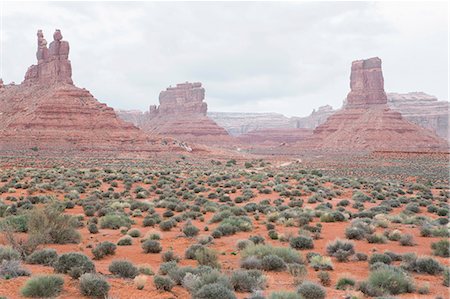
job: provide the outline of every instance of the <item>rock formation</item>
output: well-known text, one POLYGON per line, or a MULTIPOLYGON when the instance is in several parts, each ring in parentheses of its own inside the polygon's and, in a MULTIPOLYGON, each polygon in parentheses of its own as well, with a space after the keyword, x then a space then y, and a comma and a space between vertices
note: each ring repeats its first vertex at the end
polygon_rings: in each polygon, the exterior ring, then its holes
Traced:
POLYGON ((249 145, 266 146, 293 144, 301 141, 312 134, 313 130, 311 129, 287 128, 282 128, 280 129, 265 129, 253 130, 241 135, 237 136, 237 140, 241 143, 249 145))
POLYGON ((296 128, 302 128, 313 129, 315 128, 326 121, 328 117, 336 112, 337 111, 333 109, 333 107, 329 105, 319 107, 317 111, 314 109, 310 115, 305 117, 294 117, 292 118, 292 122, 294 122, 296 128))
POLYGON ((0 91, 0 150, 18 153, 33 150, 41 153, 54 152, 91 152, 95 151, 120 152, 152 152, 172 149, 168 142, 156 136, 147 135, 135 126, 118 118, 113 109, 97 101, 87 90, 76 87, 72 82, 70 61, 68 60, 69 46, 68 42, 62 40, 61 32, 56 30, 53 41, 48 49, 42 31, 38 30, 38 41, 37 58, 38 64, 30 67, 27 72, 23 83, 19 85, 5 85, 0 91))
POLYGON ((303 147, 315 150, 356 152, 361 151, 387 150, 404 151, 422 151, 445 150, 449 147, 447 143, 432 132, 409 122, 403 118, 400 113, 391 110, 387 104, 387 97, 384 91, 384 85, 380 58, 372 58, 365 60, 353 61, 351 70, 350 83, 351 90, 348 95, 344 107, 329 117, 327 121, 317 127, 312 136, 302 143, 303 147))
POLYGON ((213 143, 227 140, 229 136, 225 129, 219 126, 206 115, 207 111, 207 104, 203 101, 205 97, 205 90, 200 83, 187 83, 178 84, 174 87, 170 87, 160 93, 159 98, 160 105, 157 107, 152 104, 147 114, 147 120, 143 122, 142 129, 148 132, 170 136, 182 140, 194 141, 201 143, 213 143))
POLYGON ((70 47, 68 42, 62 40, 63 37, 60 30, 57 29, 53 36, 53 40, 50 44, 48 49, 47 46, 47 42, 43 35, 42 30, 38 30, 37 37, 37 50, 36 55, 38 63, 37 65, 33 65, 29 67, 26 73, 24 83, 29 83, 52 84, 58 82, 70 84, 73 84, 72 77, 72 70, 70 60, 68 59, 70 47))
POLYGON ((450 141, 449 130, 450 107, 448 101, 440 101, 435 97, 422 92, 411 92, 406 94, 392 93, 387 93, 388 103, 389 107, 395 111, 400 112, 405 119, 418 125, 434 132, 439 136, 450 141))

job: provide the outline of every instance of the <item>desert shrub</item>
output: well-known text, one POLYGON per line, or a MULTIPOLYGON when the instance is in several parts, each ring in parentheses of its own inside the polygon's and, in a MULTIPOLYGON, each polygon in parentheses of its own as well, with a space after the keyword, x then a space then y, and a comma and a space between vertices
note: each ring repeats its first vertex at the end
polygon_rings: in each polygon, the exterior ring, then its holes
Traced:
POLYGON ((218 260, 217 253, 213 250, 206 247, 202 247, 198 249, 197 249, 195 253, 195 258, 197 261, 199 265, 209 266, 215 268, 220 268, 220 263, 219 265, 218 260))
POLYGON ((321 286, 313 282, 305 281, 297 288, 297 293, 300 294, 301 298, 304 299, 324 299, 326 295, 326 293, 325 289, 321 286))
POLYGON ((383 244, 387 242, 386 237, 380 234, 370 234, 372 235, 368 235, 366 238, 368 242, 368 243, 375 244, 383 244))
POLYGON ((449 287, 450 285, 450 269, 448 267, 444 270, 443 277, 443 284, 444 286, 449 287))
POLYGON ((158 273, 162 275, 166 275, 172 270, 177 268, 177 262, 175 261, 170 261, 162 263, 161 262, 158 273))
POLYGON ((148 239, 150 240, 146 240, 143 244, 142 242, 142 247, 144 251, 144 253, 160 253, 162 250, 162 248, 159 241, 148 239))
POLYGON ((313 249, 314 247, 313 241, 312 238, 305 236, 299 236, 295 237, 292 237, 289 242, 290 246, 295 249, 313 249))
POLYGON ((80 233, 76 230, 78 226, 78 219, 72 215, 63 214, 64 208, 61 204, 53 204, 43 208, 33 209, 28 216, 28 231, 29 239, 32 239, 43 244, 53 243, 58 244, 79 243, 81 239, 80 233))
POLYGON ((204 247, 203 245, 199 244, 193 244, 187 248, 185 252, 185 258, 188 259, 195 259, 195 254, 198 249, 204 247))
POLYGON ((81 294, 85 296, 92 297, 97 297, 106 298, 108 297, 108 293, 110 289, 110 285, 106 279, 102 275, 90 273, 84 273, 79 279, 79 286, 81 294))
POLYGON ((192 237, 197 236, 200 230, 196 227, 193 225, 186 225, 183 229, 183 233, 184 233, 186 237, 192 237))
POLYGON ((137 238, 141 236, 141 234, 140 230, 136 229, 133 229, 129 230, 127 234, 132 237, 135 238, 137 238))
POLYGON ((345 290, 349 287, 354 287, 355 285, 355 281, 352 279, 345 277, 343 277, 338 280, 336 284, 336 289, 341 290, 345 290))
POLYGON ((98 229, 97 225, 94 223, 90 223, 88 226, 88 230, 91 234, 95 234, 98 233, 99 230, 98 229))
POLYGON ((123 278, 133 278, 139 274, 138 268, 135 266, 130 262, 126 260, 114 260, 109 266, 109 271, 113 274, 119 276, 123 278))
POLYGON ((194 299, 215 299, 219 298, 224 299, 236 299, 236 297, 234 293, 228 288, 219 283, 209 283, 211 284, 206 284, 202 286, 199 290, 194 293, 193 298, 194 299))
POLYGON ((64 284, 64 280, 61 276, 55 275, 47 275, 43 276, 39 276, 33 277, 27 280, 21 289, 21 294, 25 297, 44 298, 57 297, 62 290, 64 284))
POLYGON ((27 270, 28 269, 23 268, 20 260, 2 260, 0 264, 0 277, 7 279, 13 278, 21 276, 28 276, 32 274, 27 270))
POLYGON ((170 231, 174 226, 174 221, 172 220, 166 220, 161 222, 160 222, 159 226, 162 232, 163 231, 170 231))
POLYGON ((368 255, 364 253, 360 252, 357 252, 356 255, 355 254, 357 260, 360 261, 366 261, 368 259, 368 255))
POLYGON ((450 257, 450 244, 449 240, 445 239, 433 243, 432 242, 431 247, 433 251, 433 255, 439 256, 442 257, 450 257))
POLYGON ((392 260, 392 259, 389 255, 385 254, 375 253, 370 257, 369 262, 369 264, 374 264, 378 262, 380 262, 388 265, 391 264, 392 260))
POLYGON ((269 299, 302 299, 298 293, 285 291, 275 291, 277 292, 272 292, 269 297, 269 299))
POLYGON ((56 272, 59 273, 69 274, 73 278, 77 278, 83 274, 91 272, 95 272, 95 266, 93 262, 85 255, 81 253, 73 252, 68 252, 70 253, 65 253, 59 256, 57 260, 54 262, 53 266, 56 272))
POLYGON ((319 255, 316 255, 312 257, 310 261, 310 265, 315 271, 322 270, 333 270, 333 265, 330 258, 319 255))
POLYGON ((367 281, 367 282, 360 284, 360 290, 365 294, 369 296, 380 296, 384 294, 395 295, 405 293, 411 293, 414 289, 414 284, 411 278, 406 274, 400 270, 395 268, 387 266, 371 272, 367 281))
POLYGON ((173 261, 178 262, 180 259, 174 252, 173 250, 171 250, 164 252, 162 255, 162 260, 165 262, 173 261))
POLYGON ((331 285, 331 281, 330 274, 328 272, 324 271, 319 271, 317 275, 320 282, 323 286, 329 286, 331 285))
POLYGON ((429 257, 420 257, 422 258, 417 258, 417 259, 414 263, 414 271, 420 273, 425 273, 429 274, 434 275, 438 274, 442 272, 443 268, 439 262, 433 258, 429 257))
POLYGON ((261 259, 260 259, 255 256, 250 256, 243 258, 240 262, 240 267, 246 269, 261 269, 263 268, 261 259))
POLYGON ((143 265, 139 265, 138 270, 140 274, 147 275, 154 275, 154 273, 150 266, 151 265, 145 264, 141 264, 143 265))
POLYGON ((417 288, 417 293, 422 294, 429 294, 430 290, 430 288, 429 284, 425 284, 417 288))
POLYGON ((268 236, 273 240, 277 240, 278 239, 278 235, 277 231, 273 230, 269 230, 268 232, 268 236))
POLYGON ((51 265, 58 259, 58 255, 55 249, 50 248, 46 249, 39 250, 34 252, 30 255, 27 257, 26 262, 30 264, 36 264, 47 265, 47 266, 51 265))
POLYGON ((240 250, 242 250, 246 248, 246 247, 250 245, 254 245, 255 244, 251 241, 247 239, 242 239, 244 240, 238 240, 237 244, 237 248, 240 250))
POLYGON ((257 270, 236 270, 231 273, 230 281, 235 291, 240 292, 250 292, 254 290, 263 289, 265 288, 266 278, 261 271, 257 270))
POLYGON ((262 258, 261 263, 262 269, 263 269, 267 271, 282 271, 286 269, 287 267, 285 263, 282 258, 274 254, 269 254, 271 255, 267 255, 262 258))
POLYGON ((156 288, 156 289, 160 290, 169 291, 173 288, 175 284, 171 278, 166 276, 155 275, 153 279, 154 284, 156 288))
POLYGON ((15 232, 27 232, 28 230, 28 219, 27 215, 13 215, 6 217, 4 220, 0 221, 0 228, 4 227, 8 227, 10 229, 15 232))
POLYGON ((9 246, 0 246, 0 261, 5 260, 20 260, 21 258, 21 257, 20 253, 16 250, 9 246))
POLYGON ((402 246, 414 246, 415 244, 414 240, 413 235, 409 234, 405 234, 403 235, 402 235, 399 241, 402 246))
POLYGON ((118 229, 122 227, 130 227, 132 223, 133 223, 131 219, 124 215, 119 215, 109 214, 100 218, 99 223, 101 228, 104 229, 118 229))
POLYGON ((92 249, 93 256, 94 254, 94 259, 96 259, 98 260, 106 256, 107 255, 114 255, 117 247, 114 243, 107 241, 99 243, 94 249, 92 249))
POLYGON ((328 243, 327 248, 326 246, 327 253, 328 255, 336 257, 338 261, 342 262, 344 261, 348 261, 348 258, 355 253, 354 249, 354 245, 353 242, 344 241, 344 240, 337 239, 332 242, 328 243))
POLYGON ((268 245, 252 245, 245 248, 241 253, 242 259, 250 256, 254 256, 261 260, 264 256, 271 255, 275 255, 281 258, 286 264, 293 263, 304 263, 304 262, 300 254, 295 250, 291 248, 287 247, 279 247, 268 245))
POLYGON ((118 240, 117 245, 120 246, 128 246, 132 245, 133 241, 131 236, 127 235, 125 236, 124 236, 118 240))

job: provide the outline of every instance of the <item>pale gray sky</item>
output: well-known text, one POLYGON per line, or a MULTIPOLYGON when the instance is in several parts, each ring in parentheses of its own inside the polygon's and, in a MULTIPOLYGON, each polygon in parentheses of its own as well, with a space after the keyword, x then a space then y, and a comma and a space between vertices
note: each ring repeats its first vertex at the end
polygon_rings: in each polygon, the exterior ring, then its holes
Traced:
POLYGON ((382 59, 386 91, 399 92, 424 91, 444 100, 448 100, 448 2, 418 2, 171 2, 41 2, 3 2, 3 78, 5 82, 21 82, 28 66, 35 63, 36 29, 42 29, 49 43, 55 28, 61 29, 65 40, 70 41, 73 78, 77 86, 87 88, 97 99, 115 108, 146 110, 150 104, 157 104, 159 92, 170 85, 186 81, 201 81, 206 89, 206 100, 211 111, 274 112, 300 116, 309 114, 313 108, 327 104, 339 107, 349 90, 350 65, 353 60, 378 56, 382 59))

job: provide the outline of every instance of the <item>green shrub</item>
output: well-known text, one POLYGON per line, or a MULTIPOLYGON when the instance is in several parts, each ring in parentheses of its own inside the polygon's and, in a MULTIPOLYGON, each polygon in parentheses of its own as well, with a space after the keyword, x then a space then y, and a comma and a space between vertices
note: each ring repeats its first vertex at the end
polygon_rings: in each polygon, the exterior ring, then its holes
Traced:
POLYGON ((130 230, 129 230, 127 234, 132 237, 135 238, 137 238, 141 236, 141 232, 137 229, 132 229, 130 230))
POLYGON ((331 258, 322 256, 320 255, 316 255, 311 258, 310 263, 311 267, 313 267, 313 269, 317 271, 320 270, 333 270, 333 265, 331 261, 331 258))
POLYGON ((392 259, 389 255, 385 254, 375 253, 370 257, 369 262, 369 264, 373 264, 379 262, 389 265, 390 263, 391 265, 392 259))
POLYGON ((160 253, 162 250, 162 248, 160 244, 157 240, 146 240, 143 244, 142 242, 142 247, 144 251, 144 253, 160 253))
POLYGON ((24 285, 21 289, 22 296, 27 297, 42 298, 57 297, 62 290, 64 283, 64 279, 57 275, 47 275, 43 276, 39 276, 33 277, 27 280, 24 285))
POLYGON ((417 259, 414 264, 414 271, 420 273, 425 273, 429 274, 434 275, 438 274, 442 272, 443 268, 439 262, 433 258, 429 257, 423 257, 421 258, 417 258, 417 259))
POLYGON ((169 291, 173 288, 175 284, 172 279, 166 276, 155 275, 153 279, 156 289, 160 290, 169 291))
POLYGON ((165 262, 173 261, 178 262, 180 259, 174 252, 173 250, 171 250, 164 252, 162 255, 162 260, 165 262))
POLYGON ((355 282, 354 280, 349 278, 343 277, 338 280, 336 285, 336 289, 341 290, 345 290, 349 287, 353 287, 355 286, 355 282))
POLYGON ((283 259, 276 255, 272 254, 263 257, 261 261, 262 269, 266 270, 267 271, 282 271, 286 269, 287 267, 283 259))
POLYGON ((336 257, 338 261, 342 262, 347 261, 349 257, 355 253, 354 249, 354 245, 353 242, 344 241, 344 240, 337 239, 327 245, 326 250, 328 255, 336 257))
POLYGON ((291 292, 285 291, 275 291, 277 292, 272 292, 269 297, 269 299, 302 299, 298 293, 291 292))
POLYGON ((187 248, 185 252, 185 258, 188 259, 195 259, 195 254, 198 249, 204 247, 203 245, 199 244, 193 244, 187 248))
POLYGON ((360 286, 361 291, 367 295, 372 296, 380 296, 384 294, 395 295, 405 293, 410 293, 414 291, 414 284, 411 278, 406 274, 400 270, 395 268, 387 266, 371 272, 368 279, 367 283, 360 286))
POLYGON ((219 283, 209 283, 211 284, 206 284, 201 287, 193 296, 193 299, 219 299, 217 298, 224 299, 236 299, 235 295, 230 289, 219 283))
POLYGON ((110 264, 108 270, 113 274, 119 276, 123 278, 132 278, 136 277, 139 273, 138 268, 136 267, 130 262, 126 260, 115 260, 110 264))
POLYGON ((61 204, 53 204, 43 208, 33 209, 28 216, 28 231, 29 239, 31 239, 42 244, 46 244, 53 243, 58 244, 79 243, 81 240, 81 236, 77 229, 79 225, 79 222, 77 218, 71 215, 63 214, 64 208, 61 204))
POLYGON ((297 288, 297 293, 300 294, 301 298, 304 299, 324 299, 326 295, 326 293, 325 289, 321 286, 313 282, 305 281, 297 288))
POLYGON ((202 248, 197 249, 195 253, 195 258, 197 261, 199 265, 208 266, 215 268, 220 268, 220 264, 218 263, 218 259, 217 254, 214 250, 204 247, 200 247, 202 248))
POLYGON ((387 242, 387 241, 386 237, 380 234, 370 234, 372 235, 368 235, 366 238, 368 242, 368 243, 375 244, 383 244, 387 242))
POLYGON ((90 223, 88 226, 88 230, 91 234, 95 234, 98 233, 99 230, 98 229, 97 225, 94 223, 90 223))
POLYGON ((20 260, 21 258, 20 253, 16 250, 9 246, 0 246, 0 261, 5 260, 20 260))
POLYGON ((49 248, 48 249, 44 249, 33 252, 32 254, 27 257, 26 262, 30 264, 38 264, 50 266, 51 265, 58 259, 58 255, 55 249, 49 248))
POLYGON ((186 237, 192 237, 197 236, 200 230, 196 227, 192 225, 186 225, 183 229, 183 233, 184 233, 186 237))
POLYGON ((102 275, 90 273, 84 273, 79 279, 80 283, 79 285, 80 291, 83 296, 107 298, 108 297, 108 293, 110 289, 110 285, 107 281, 102 275))
POLYGON ((24 276, 28 276, 32 274, 27 270, 28 269, 23 268, 20 260, 2 260, 0 264, 0 277, 5 279, 16 278, 14 277, 24 276))
POLYGON ((243 259, 250 256, 254 256, 261 260, 264 256, 271 255, 275 255, 281 258, 286 264, 293 263, 304 263, 302 256, 295 250, 291 248, 287 247, 277 247, 269 245, 250 245, 240 252, 243 259))
POLYGON ((290 246, 295 249, 313 249, 314 247, 313 241, 312 238, 305 236, 299 236, 295 237, 292 237, 289 241, 290 246))
POLYGON ((264 289, 266 282, 266 278, 261 271, 257 270, 236 270, 231 273, 230 281, 235 291, 240 292, 250 292, 254 290, 264 289))
POLYGON ((99 222, 102 229, 118 229, 122 227, 127 227, 129 228, 133 222, 133 221, 126 216, 124 215, 117 215, 109 214, 100 218, 99 222))
POLYGON ((160 222, 159 226, 162 232, 163 231, 170 231, 174 226, 174 222, 171 220, 166 220, 161 222, 160 222))
POLYGON ((125 236, 124 236, 118 240, 117 245, 120 246, 128 246, 132 245, 133 242, 132 237, 131 237, 127 235, 125 236))
POLYGON ((70 253, 65 253, 59 256, 55 263, 52 265, 57 273, 61 273, 68 274, 73 278, 77 278, 83 274, 91 272, 95 272, 95 266, 93 262, 85 255, 81 253, 73 252, 68 252, 70 253))
POLYGON ((405 234, 403 235, 402 235, 399 241, 402 246, 414 246, 415 244, 414 240, 413 235, 409 234, 405 234))
POLYGON ((93 256, 94 254, 94 259, 98 260, 106 256, 107 255, 114 255, 117 247, 114 243, 107 241, 99 243, 94 249, 92 249, 93 256))
POLYGON ((450 285, 450 269, 448 267, 444 270, 443 277, 443 284, 444 286, 449 287, 450 285))
POLYGON ((450 244, 449 240, 445 239, 444 239, 437 242, 432 243, 431 246, 434 255, 442 257, 450 257, 450 244))

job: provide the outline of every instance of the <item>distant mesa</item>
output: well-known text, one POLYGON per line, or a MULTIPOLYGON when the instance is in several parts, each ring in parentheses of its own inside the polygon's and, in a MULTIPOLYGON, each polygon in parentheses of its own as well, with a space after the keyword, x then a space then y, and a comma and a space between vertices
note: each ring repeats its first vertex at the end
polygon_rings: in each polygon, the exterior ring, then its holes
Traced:
POLYGON ((448 148, 448 144, 432 132, 407 121, 397 112, 389 108, 387 101, 387 96, 384 90, 384 81, 381 68, 381 59, 376 57, 365 60, 359 60, 352 63, 350 82, 351 90, 342 109, 328 117, 326 121, 315 129, 312 136, 308 138, 301 145, 306 148, 324 151, 369 151, 380 150, 413 151, 443 150, 448 148))
POLYGON ((53 152, 87 152, 144 153, 188 149, 186 145, 175 144, 171 141, 163 140, 158 136, 149 136, 133 125, 118 118, 113 109, 99 102, 85 89, 78 88, 73 84, 71 64, 69 58, 69 43, 64 40, 60 30, 56 30, 53 36, 53 40, 47 49, 47 43, 41 30, 37 34, 37 65, 31 65, 26 73, 24 81, 20 85, 9 84, 0 89, 0 151, 26 152, 38 148, 40 153, 53 152))
POLYGON ((145 131, 173 137, 180 140, 192 141, 207 144, 217 144, 230 141, 230 137, 225 129, 221 127, 207 116, 207 103, 204 102, 205 96, 205 90, 200 82, 191 83, 187 82, 178 84, 174 87, 169 87, 160 93, 159 98, 159 106, 151 105, 148 112, 144 113, 140 113, 123 111, 117 110, 119 116, 136 124, 145 131))

